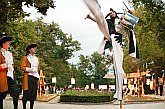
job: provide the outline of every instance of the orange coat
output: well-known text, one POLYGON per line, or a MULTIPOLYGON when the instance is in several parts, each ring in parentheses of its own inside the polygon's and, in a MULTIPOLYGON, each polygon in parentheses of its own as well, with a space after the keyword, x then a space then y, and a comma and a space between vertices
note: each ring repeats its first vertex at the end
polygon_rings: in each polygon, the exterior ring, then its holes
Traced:
MULTIPOLYGON (((27 66, 28 67, 30 68, 31 66, 30 62, 28 60, 27 56, 23 56, 21 60, 21 63, 20 67, 21 65, 21 70, 24 71, 23 76, 23 90, 28 90, 28 72, 25 72, 27 66)), ((38 69, 40 69, 40 64, 39 62, 38 69)))
MULTIPOLYGON (((2 69, 1 65, 0 68, 0 92, 4 92, 8 90, 7 76, 7 67, 6 69, 2 69)), ((0 64, 6 63, 5 62, 5 58, 2 54, 2 52, 0 52, 0 64)))

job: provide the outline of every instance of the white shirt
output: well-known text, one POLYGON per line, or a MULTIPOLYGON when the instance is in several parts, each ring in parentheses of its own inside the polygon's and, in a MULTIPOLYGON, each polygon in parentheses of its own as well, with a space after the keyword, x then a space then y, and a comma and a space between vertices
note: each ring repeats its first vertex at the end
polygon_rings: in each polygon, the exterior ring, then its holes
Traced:
POLYGON ((27 58, 31 65, 31 67, 33 70, 33 72, 29 72, 28 74, 35 77, 40 78, 38 71, 38 67, 39 63, 38 58, 34 55, 29 54, 27 57, 27 58))
POLYGON ((14 69, 12 65, 13 65, 13 57, 11 52, 2 48, 1 49, 2 54, 5 58, 5 63, 8 67, 7 72, 7 76, 12 78, 13 80, 14 78, 14 73, 13 75, 14 69))

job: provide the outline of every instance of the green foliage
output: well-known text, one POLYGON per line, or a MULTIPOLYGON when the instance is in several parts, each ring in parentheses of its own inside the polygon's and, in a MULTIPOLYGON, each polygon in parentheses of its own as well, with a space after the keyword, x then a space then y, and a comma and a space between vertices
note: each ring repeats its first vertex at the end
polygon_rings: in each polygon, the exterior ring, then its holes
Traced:
POLYGON ((102 78, 106 75, 104 74, 107 74, 108 70, 107 68, 112 61, 112 57, 110 56, 102 56, 96 53, 94 53, 90 56, 88 56, 80 55, 79 60, 80 58, 80 64, 79 62, 77 66, 78 70, 79 78, 79 83, 78 83, 79 85, 84 87, 87 83, 88 85, 91 84, 93 82, 95 85, 97 89, 98 85, 104 84, 108 84, 112 83, 112 81, 108 79, 102 78))
POLYGON ((88 91, 89 92, 81 91, 66 91, 65 93, 60 96, 60 102, 81 102, 81 103, 85 102, 96 103, 105 102, 109 102, 113 100, 113 94, 111 93, 106 92, 102 92, 88 91))
MULTIPOLYGON (((34 6, 38 11, 39 12, 43 14, 44 15, 46 15, 47 10, 50 8, 55 8, 54 1, 55 0, 27 0, 31 2, 30 3, 29 2, 30 6, 34 6)), ((28 5, 27 1, 26 4, 28 5)))
POLYGON ((93 90, 89 91, 79 91, 69 90, 67 91, 63 94, 61 95, 68 95, 81 96, 108 96, 112 93, 105 92, 101 92, 91 91, 93 90))
POLYGON ((50 8, 55 8, 54 1, 55 0, 1 0, 0 3, 0 17, 1 15, 0 22, 1 26, 0 27, 0 31, 1 33, 5 31, 6 32, 7 27, 8 29, 8 25, 7 21, 14 21, 21 17, 24 18, 25 16, 29 16, 29 13, 25 13, 22 8, 25 4, 28 8, 30 4, 31 7, 35 7, 38 11, 39 12, 44 15, 46 15, 47 10, 50 8))
POLYGON ((133 1, 133 5, 135 9, 134 15, 139 18, 139 22, 138 23, 135 27, 134 32, 135 30, 135 35, 137 39, 138 47, 139 45, 140 57, 140 62, 133 65, 132 64, 129 57, 125 57, 125 61, 124 64, 126 71, 131 72, 136 72, 138 68, 139 69, 142 71, 145 70, 144 67, 148 67, 148 69, 152 69, 153 67, 154 66, 159 66, 163 69, 165 69, 165 36, 164 38, 165 30, 165 3, 161 0, 131 0, 133 1), (149 64, 153 62, 154 62, 154 65, 151 65, 149 64), (143 66, 147 64, 145 63, 148 63, 148 66, 143 66))
POLYGON ((80 103, 89 102, 87 103, 91 102, 89 103, 94 103, 109 102, 113 100, 109 98, 111 97, 109 96, 74 96, 66 95, 62 95, 60 98, 60 102, 82 102, 80 103))
POLYGON ((77 41, 73 40, 72 36, 70 35, 65 34, 56 23, 47 24, 42 21, 42 19, 38 19, 37 21, 27 20, 21 19, 21 18, 16 21, 11 21, 13 22, 8 21, 9 26, 6 30, 8 34, 9 35, 14 37, 12 42, 11 43, 11 51, 13 52, 15 68, 16 75, 18 80, 21 82, 22 75, 22 71, 20 71, 20 65, 21 57, 26 54, 26 53, 25 49, 27 45, 33 43, 37 43, 37 53, 36 55, 40 58, 41 64, 41 68, 43 71, 46 77, 46 82, 51 82, 51 78, 55 76, 57 77, 57 81, 61 81, 56 85, 61 86, 67 85, 70 80, 68 72, 70 71, 69 63, 66 61, 69 59, 73 56, 73 52, 75 52, 81 49, 80 47, 80 43, 77 41))

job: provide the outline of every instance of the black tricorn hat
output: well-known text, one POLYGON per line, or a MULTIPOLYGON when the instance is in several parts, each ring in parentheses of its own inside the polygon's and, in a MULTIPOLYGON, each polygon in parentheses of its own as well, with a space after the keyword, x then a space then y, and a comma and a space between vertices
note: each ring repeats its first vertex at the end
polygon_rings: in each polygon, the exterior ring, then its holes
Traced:
POLYGON ((27 46, 25 50, 28 51, 32 48, 36 47, 38 45, 36 44, 31 44, 27 46))
POLYGON ((0 44, 4 43, 8 41, 11 41, 13 37, 7 35, 3 33, 2 35, 1 33, 0 44))

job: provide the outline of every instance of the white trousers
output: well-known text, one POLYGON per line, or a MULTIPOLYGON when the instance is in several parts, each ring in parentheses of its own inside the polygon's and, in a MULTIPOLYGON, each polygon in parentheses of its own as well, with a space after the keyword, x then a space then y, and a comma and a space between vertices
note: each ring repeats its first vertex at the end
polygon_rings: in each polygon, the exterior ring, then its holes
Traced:
POLYGON ((120 36, 118 35, 112 34, 111 37, 113 49, 113 58, 115 71, 116 83, 116 92, 114 96, 114 98, 117 98, 118 100, 122 100, 122 97, 123 83, 125 75, 122 64, 123 64, 123 54, 122 45, 119 43, 118 42, 116 39, 116 37, 120 36))

